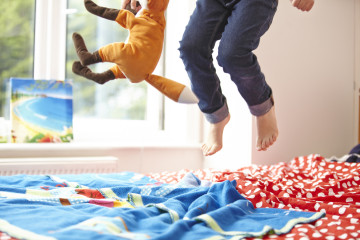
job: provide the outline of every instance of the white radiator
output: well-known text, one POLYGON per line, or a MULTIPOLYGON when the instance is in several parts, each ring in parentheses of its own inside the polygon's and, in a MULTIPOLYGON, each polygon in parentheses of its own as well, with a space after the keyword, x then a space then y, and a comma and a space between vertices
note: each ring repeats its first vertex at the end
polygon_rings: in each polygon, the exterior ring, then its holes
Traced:
POLYGON ((0 176, 6 176, 20 174, 27 174, 31 175, 38 174, 70 174, 93 173, 108 173, 117 172, 118 168, 118 160, 116 157, 108 156, 99 156, 95 157, 57 157, 35 158, 0 158, 0 176))

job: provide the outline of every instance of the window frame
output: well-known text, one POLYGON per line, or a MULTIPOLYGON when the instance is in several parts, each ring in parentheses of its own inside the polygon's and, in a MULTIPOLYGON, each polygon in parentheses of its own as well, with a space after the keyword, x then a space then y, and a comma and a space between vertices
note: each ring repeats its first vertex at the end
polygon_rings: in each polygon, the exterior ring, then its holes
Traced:
MULTIPOLYGON (((192 143, 197 144, 202 138, 201 133, 198 129, 202 127, 201 118, 196 105, 185 105, 171 102, 153 88, 149 86, 148 90, 147 109, 147 120, 114 120, 94 118, 82 118, 74 116, 74 141, 79 142, 111 142, 136 141, 138 140, 152 142, 166 142, 170 139, 179 143, 192 143)), ((72 9, 67 9, 67 0, 47 1, 49 0, 36 0, 35 35, 34 60, 34 79, 65 79, 67 19, 67 14, 73 13, 72 9)), ((165 71, 170 71, 165 66, 166 47, 154 73, 160 75, 166 76, 165 71)))

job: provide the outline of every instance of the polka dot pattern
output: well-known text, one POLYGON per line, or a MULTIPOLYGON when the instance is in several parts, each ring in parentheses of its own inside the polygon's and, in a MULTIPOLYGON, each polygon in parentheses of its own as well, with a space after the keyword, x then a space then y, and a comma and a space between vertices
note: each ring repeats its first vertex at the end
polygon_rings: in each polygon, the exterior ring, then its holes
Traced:
POLYGON ((274 234, 265 236, 261 239, 283 239, 289 240, 312 239, 345 239, 356 240, 360 238, 360 163, 335 162, 331 162, 318 155, 311 155, 296 158, 287 163, 279 163, 275 165, 265 166, 257 166, 253 165, 232 171, 220 171, 212 169, 206 169, 194 171, 188 170, 184 170, 176 172, 166 172, 154 174, 149 174, 149 176, 161 182, 172 183, 177 183, 187 172, 192 172, 201 179, 216 182, 228 180, 237 182, 237 191, 253 203, 254 207, 271 208, 278 208, 303 211, 325 212, 327 216, 311 224, 299 224, 288 233, 280 236, 274 234))

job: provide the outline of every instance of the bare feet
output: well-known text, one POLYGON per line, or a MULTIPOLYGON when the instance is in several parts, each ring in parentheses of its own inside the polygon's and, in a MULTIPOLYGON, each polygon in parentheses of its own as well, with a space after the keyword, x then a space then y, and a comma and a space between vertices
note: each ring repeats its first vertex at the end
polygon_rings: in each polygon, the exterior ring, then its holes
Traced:
POLYGON ((258 151, 266 151, 276 140, 278 136, 278 131, 277 124, 274 107, 272 107, 269 112, 261 116, 256 117, 257 131, 257 140, 256 147, 258 151))
POLYGON ((228 115, 225 119, 220 122, 214 124, 210 124, 208 138, 207 136, 207 141, 202 145, 202 149, 203 153, 205 156, 209 156, 214 154, 220 150, 222 149, 223 141, 222 142, 224 127, 226 126, 230 119, 230 115, 228 115))

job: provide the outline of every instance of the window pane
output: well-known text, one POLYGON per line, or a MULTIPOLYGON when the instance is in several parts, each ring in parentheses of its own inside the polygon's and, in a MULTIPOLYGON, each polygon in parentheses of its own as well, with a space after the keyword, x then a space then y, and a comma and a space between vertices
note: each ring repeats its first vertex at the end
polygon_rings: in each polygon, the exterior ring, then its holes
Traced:
POLYGON ((6 90, 6 86, 10 77, 20 77, 29 78, 33 77, 34 26, 35 0, 0 0, 0 30, 1 28, 0 40, 0 116, 8 118, 9 116, 9 111, 6 90))
MULTIPOLYGON (((144 82, 137 84, 133 84, 125 79, 119 79, 100 85, 84 78, 78 76, 72 73, 72 65, 73 61, 78 60, 72 41, 72 36, 73 32, 77 32, 82 35, 90 52, 97 51, 100 47, 113 42, 124 42, 128 35, 128 31, 115 22, 100 18, 86 11, 83 1, 75 0, 68 0, 67 44, 66 78, 74 80, 74 108, 75 116, 80 117, 114 118, 118 119, 145 120, 146 113, 147 86, 144 82)), ((121 0, 108 1, 100 0, 95 2, 99 5, 119 9, 121 6, 121 0)), ((113 65, 108 63, 99 63, 89 67, 96 72, 103 72, 113 65)))

